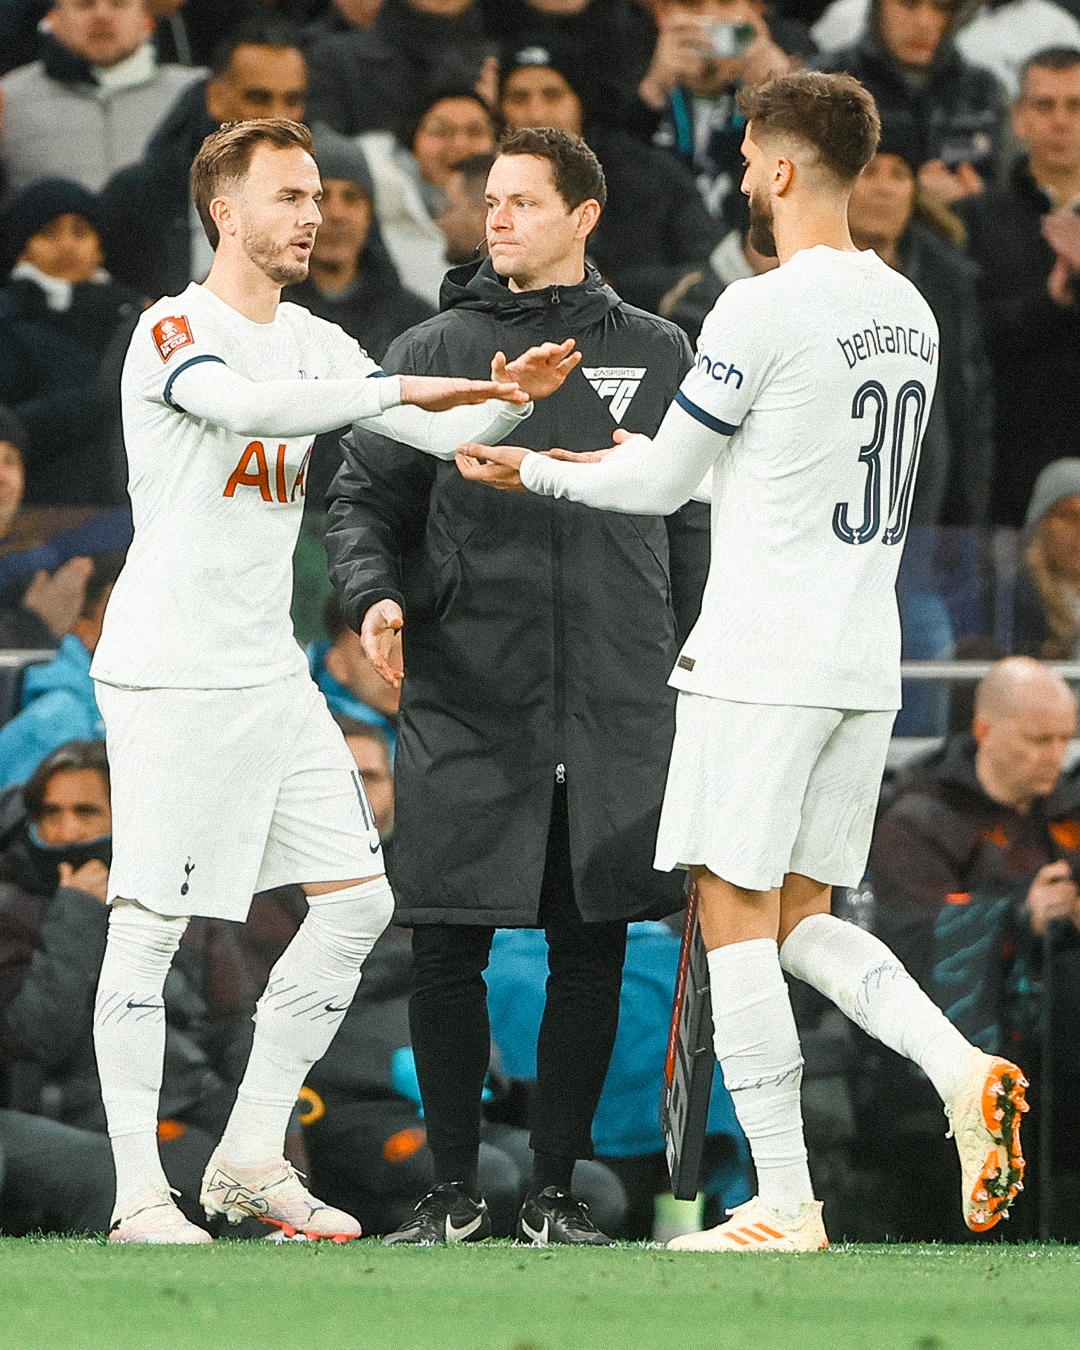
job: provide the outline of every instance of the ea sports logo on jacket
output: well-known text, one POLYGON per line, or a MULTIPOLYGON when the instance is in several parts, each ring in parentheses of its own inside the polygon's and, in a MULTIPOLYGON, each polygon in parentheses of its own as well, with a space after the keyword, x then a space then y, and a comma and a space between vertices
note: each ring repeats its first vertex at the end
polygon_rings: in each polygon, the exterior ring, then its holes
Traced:
POLYGON ((620 423, 636 393, 648 368, 612 367, 582 368, 582 373, 602 400, 610 400, 608 406, 615 423, 620 423))

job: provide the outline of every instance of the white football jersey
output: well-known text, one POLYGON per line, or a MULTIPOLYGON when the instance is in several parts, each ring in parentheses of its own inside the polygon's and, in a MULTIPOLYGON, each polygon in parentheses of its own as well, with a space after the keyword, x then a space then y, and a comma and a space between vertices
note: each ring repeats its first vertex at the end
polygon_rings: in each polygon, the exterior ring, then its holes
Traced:
POLYGON ((521 481, 532 491, 560 496, 602 509, 668 514, 705 486, 712 503, 711 565, 699 620, 687 640, 670 682, 679 689, 740 702, 888 711, 900 707, 900 635, 895 582, 910 512, 921 441, 936 383, 939 332, 931 310, 915 287, 871 252, 844 252, 821 246, 799 252, 783 266, 762 276, 734 282, 724 291, 702 328, 696 359, 654 439, 636 436, 599 464, 572 463, 532 454, 521 465, 521 481))
POLYGON ((854 253, 818 247, 797 253, 782 268, 727 287, 702 328, 696 361, 675 399, 700 423, 731 436, 712 468, 712 558, 700 619, 687 640, 670 682, 678 688, 739 701, 875 710, 900 707, 900 632, 894 586, 909 518, 921 442, 936 384, 939 330, 931 310, 914 285, 870 251, 854 253))
POLYGON ((272 324, 253 323, 204 287, 193 283, 180 296, 162 299, 144 313, 133 335, 120 382, 135 537, 106 611, 104 627, 90 673, 106 683, 143 687, 234 688, 266 684, 307 668, 305 658, 294 637, 290 616, 293 553, 303 513, 306 468, 314 437, 276 438, 243 436, 189 415, 170 401, 179 371, 201 362, 220 362, 250 381, 361 379, 380 369, 346 333, 293 304, 281 304, 272 324))

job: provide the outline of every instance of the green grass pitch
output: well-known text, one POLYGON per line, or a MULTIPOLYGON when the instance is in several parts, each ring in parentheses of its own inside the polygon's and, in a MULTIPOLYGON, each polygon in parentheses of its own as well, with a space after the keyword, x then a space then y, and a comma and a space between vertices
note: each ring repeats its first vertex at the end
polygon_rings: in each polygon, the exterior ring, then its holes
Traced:
POLYGON ((280 1346, 314 1350, 784 1350, 965 1350, 998 1345, 1076 1350, 1080 1345, 1080 1249, 1062 1246, 836 1247, 826 1253, 796 1256, 684 1255, 628 1244, 616 1250, 523 1249, 507 1243, 445 1249, 387 1249, 372 1240, 342 1246, 219 1241, 211 1248, 111 1248, 97 1241, 1 1239, 0 1244, 0 1345, 20 1350, 251 1350, 280 1346))

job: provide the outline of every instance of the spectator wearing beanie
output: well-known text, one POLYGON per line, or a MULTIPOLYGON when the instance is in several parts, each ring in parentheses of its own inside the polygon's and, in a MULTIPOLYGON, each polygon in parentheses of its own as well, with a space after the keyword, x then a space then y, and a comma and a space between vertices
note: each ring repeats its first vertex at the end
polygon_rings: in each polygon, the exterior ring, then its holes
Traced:
POLYGON ((496 128, 492 114, 483 99, 466 87, 436 92, 416 116, 402 124, 397 134, 385 131, 369 132, 358 138, 372 175, 376 211, 384 242, 405 286, 434 306, 438 305, 441 286, 447 268, 446 241, 436 222, 450 204, 445 188, 460 163, 477 155, 495 151, 496 128))
POLYGON ((871 0, 866 29, 858 41, 827 54, 816 63, 821 70, 848 73, 859 79, 876 98, 884 133, 914 144, 921 185, 946 205, 980 192, 999 176, 1008 136, 1004 90, 991 72, 968 61, 958 52, 953 35, 964 13, 964 0, 919 0, 914 5, 901 0, 871 0))
POLYGON ((585 138, 602 165, 608 192, 607 205, 590 242, 589 257, 626 303, 657 313, 665 296, 689 274, 702 269, 720 238, 720 229, 705 209, 690 174, 663 151, 642 144, 624 129, 605 124, 593 117, 588 76, 569 49, 528 44, 509 53, 502 66, 501 111, 510 129, 547 125, 585 138))
POLYGON ((379 362, 391 342, 407 329, 433 315, 435 307, 404 286, 383 241, 374 214, 374 186, 362 152, 346 139, 324 137, 317 154, 323 189, 320 207, 322 218, 311 255, 308 279, 285 289, 281 298, 298 304, 322 318, 339 325, 379 362))
POLYGON ((112 173, 139 158, 156 126, 182 90, 200 75, 198 71, 175 65, 159 65, 150 37, 153 27, 141 0, 113 0, 109 6, 89 5, 73 0, 58 0, 49 11, 49 31, 40 35, 41 58, 8 73, 0 81, 4 110, 0 155, 7 177, 7 191, 16 192, 43 177, 62 177, 74 180, 96 192, 112 173))
POLYGON ((474 0, 385 0, 372 28, 329 34, 307 50, 311 71, 309 111, 313 123, 323 123, 344 135, 352 136, 373 131, 392 132, 419 118, 440 90, 463 88, 472 90, 490 69, 490 45, 485 39, 482 17, 474 0))
POLYGON ((95 198, 83 186, 70 181, 52 178, 28 187, 13 200, 4 218, 4 244, 10 275, 0 291, 0 402, 14 410, 26 427, 26 503, 39 506, 113 504, 124 500, 114 453, 118 399, 101 374, 102 362, 117 326, 127 323, 138 309, 138 297, 103 271, 95 198))

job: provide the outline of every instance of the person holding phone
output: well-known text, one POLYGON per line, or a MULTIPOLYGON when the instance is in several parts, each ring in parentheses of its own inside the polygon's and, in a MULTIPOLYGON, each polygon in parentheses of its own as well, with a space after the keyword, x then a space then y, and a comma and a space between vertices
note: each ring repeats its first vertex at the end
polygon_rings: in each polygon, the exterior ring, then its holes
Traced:
POLYGON ((693 171, 706 206, 715 217, 723 215, 726 202, 742 173, 741 145, 744 123, 734 100, 740 86, 760 83, 789 69, 795 61, 814 50, 806 32, 789 44, 792 55, 774 40, 763 6, 747 0, 658 0, 655 13, 660 36, 649 68, 637 91, 643 104, 654 113, 654 142, 670 150, 693 171))

